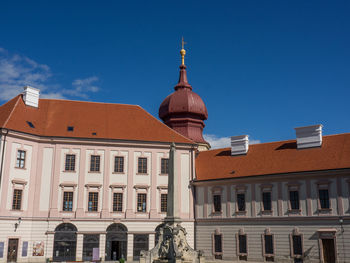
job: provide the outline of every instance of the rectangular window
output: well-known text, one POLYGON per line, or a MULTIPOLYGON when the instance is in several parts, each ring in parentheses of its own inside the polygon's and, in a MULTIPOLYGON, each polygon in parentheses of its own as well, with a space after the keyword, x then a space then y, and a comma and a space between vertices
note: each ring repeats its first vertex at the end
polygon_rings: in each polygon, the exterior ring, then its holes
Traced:
POLYGON ((215 195, 213 196, 214 208, 214 212, 221 212, 221 195, 215 195))
POLYGON ((12 209, 15 210, 20 210, 21 208, 22 191, 23 190, 18 189, 14 189, 13 194, 13 198, 12 209))
POLYGON ((122 212, 123 204, 123 193, 114 193, 113 196, 113 211, 116 212, 122 212))
POLYGON ((138 173, 145 174, 147 173, 147 158, 140 158, 142 157, 138 158, 138 173))
POLYGON ((330 208, 329 201, 329 194, 328 189, 319 189, 319 197, 320 205, 321 209, 328 209, 330 208))
POLYGON ((270 211, 272 210, 271 197, 271 192, 263 192, 263 196, 262 194, 263 200, 263 210, 266 211, 270 211))
POLYGON ((99 172, 100 170, 100 156, 98 155, 91 155, 90 167, 90 171, 93 172, 99 172))
POLYGON ((147 251, 149 248, 149 235, 147 234, 134 234, 134 238, 133 259, 135 261, 139 261, 141 252, 143 250, 147 251))
POLYGON ((18 150, 17 153, 16 167, 19 168, 25 168, 25 162, 26 152, 22 150, 18 150))
POLYGON ((169 159, 167 158, 162 158, 161 161, 161 174, 168 174, 169 166, 168 168, 169 164, 169 159))
POLYGON ((167 212, 167 194, 161 194, 161 212, 167 212))
POLYGON ((271 235, 264 235, 265 250, 265 254, 268 255, 273 255, 274 253, 273 240, 273 236, 271 235))
POLYGON ((245 235, 240 235, 238 236, 239 246, 239 254, 247 254, 247 236, 245 235))
POLYGON ((214 248, 215 258, 217 259, 221 259, 222 257, 222 235, 220 234, 215 234, 214 237, 214 248))
POLYGON ((73 192, 64 192, 63 199, 63 211, 72 211, 73 207, 73 192))
POLYGON ((67 154, 66 156, 65 167, 65 171, 75 171, 75 155, 73 154, 67 154))
POLYGON ((98 209, 98 192, 91 192, 89 193, 88 206, 88 211, 97 211, 98 209))
POLYGON ((299 192, 297 191, 291 191, 289 192, 290 198, 290 206, 292 210, 299 210, 299 192))
POLYGON ((114 172, 121 173, 125 172, 124 171, 124 157, 120 156, 116 156, 115 159, 114 172))
POLYGON ((141 193, 140 192, 137 196, 137 212, 146 212, 147 206, 147 194, 141 193))
POLYGON ((302 247, 302 239, 301 235, 294 235, 292 236, 293 242, 293 254, 295 255, 302 256, 303 252, 302 247))
POLYGON ((245 194, 241 193, 239 194, 237 194, 237 201, 238 211, 244 211, 246 210, 245 203, 245 194))

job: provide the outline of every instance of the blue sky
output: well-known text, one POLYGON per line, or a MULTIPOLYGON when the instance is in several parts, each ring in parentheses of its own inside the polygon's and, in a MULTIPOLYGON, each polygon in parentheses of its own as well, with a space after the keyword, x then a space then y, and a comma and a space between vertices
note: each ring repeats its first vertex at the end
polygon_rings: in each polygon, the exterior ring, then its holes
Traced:
POLYGON ((178 78, 179 55, 181 35, 186 39, 186 62, 189 81, 193 88, 203 99, 207 106, 209 116, 204 132, 212 142, 222 145, 228 142, 227 136, 249 134, 251 139, 265 142, 295 138, 294 127, 322 123, 326 134, 350 132, 349 112, 350 82, 350 1, 246 1, 0 1, 0 100, 1 104, 20 92, 25 84, 40 88, 44 97, 131 104, 139 105, 158 118, 158 108, 164 98, 172 92, 178 78))

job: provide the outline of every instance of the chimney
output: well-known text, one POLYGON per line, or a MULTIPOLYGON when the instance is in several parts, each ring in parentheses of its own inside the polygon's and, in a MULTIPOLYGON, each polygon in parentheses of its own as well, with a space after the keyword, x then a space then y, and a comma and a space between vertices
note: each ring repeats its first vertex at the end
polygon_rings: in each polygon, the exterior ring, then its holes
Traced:
POLYGON ((231 154, 232 156, 236 155, 240 155, 247 154, 249 145, 249 142, 248 135, 242 135, 240 136, 232 136, 231 139, 231 154))
POLYGON ((322 144, 322 127, 323 127, 320 123, 319 125, 315 125, 295 128, 297 140, 297 148, 300 149, 316 147, 320 147, 322 144))
POLYGON ((24 89, 23 95, 23 99, 26 105, 38 108, 39 100, 40 90, 29 86, 25 86, 24 89))

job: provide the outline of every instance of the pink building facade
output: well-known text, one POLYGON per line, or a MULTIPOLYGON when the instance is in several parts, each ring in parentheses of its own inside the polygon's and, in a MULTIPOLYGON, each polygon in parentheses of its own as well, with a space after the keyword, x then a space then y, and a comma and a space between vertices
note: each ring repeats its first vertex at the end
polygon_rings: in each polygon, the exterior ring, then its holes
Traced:
MULTIPOLYGON (((54 133, 48 125, 49 119, 41 121, 30 119, 36 111, 44 111, 46 102, 62 104, 68 101, 38 100, 38 107, 26 105, 25 96, 19 96, 1 130, 1 157, 2 163, 0 197, 0 262, 14 261, 21 262, 43 262, 48 258, 55 261, 78 260, 92 260, 93 256, 105 260, 116 260, 122 257, 129 260, 137 260, 141 249, 153 248, 156 239, 155 230, 165 216, 166 212, 167 177, 167 161, 171 142, 176 141, 177 166, 182 175, 178 183, 181 187, 181 219, 188 232, 188 239, 193 247, 194 241, 194 221, 192 191, 188 184, 194 178, 194 158, 195 144, 175 132, 146 113, 151 120, 145 122, 144 131, 140 136, 154 136, 149 141, 112 138, 81 138, 78 129, 84 125, 79 118, 75 122, 73 116, 69 125, 64 126, 73 136, 47 136, 47 132, 54 133), (158 138, 151 129, 163 129, 170 139, 166 142, 163 137, 158 138), (16 126, 20 115, 24 115, 25 122, 18 124, 25 129, 33 129, 32 135, 16 126)), ((63 107, 70 111, 68 104, 56 109, 51 104, 51 114, 62 114, 63 107)), ((85 108, 90 107, 83 102, 73 102, 75 107, 85 108)), ((94 129, 97 136, 104 132, 94 129)), ((139 114, 138 108, 134 113, 139 114)))

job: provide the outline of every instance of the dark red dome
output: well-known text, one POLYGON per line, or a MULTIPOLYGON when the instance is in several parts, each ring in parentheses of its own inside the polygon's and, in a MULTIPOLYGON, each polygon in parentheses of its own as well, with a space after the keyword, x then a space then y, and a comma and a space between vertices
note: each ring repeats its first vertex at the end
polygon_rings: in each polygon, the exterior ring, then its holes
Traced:
POLYGON ((162 120, 166 118, 170 115, 179 114, 186 114, 190 113, 194 115, 199 115, 200 119, 207 120, 208 116, 206 107, 203 101, 199 95, 189 89, 179 89, 174 92, 165 98, 161 105, 159 109, 159 116, 162 120))
POLYGON ((203 143, 208 143, 203 138, 202 133, 204 126, 204 122, 208 117, 207 109, 203 101, 199 95, 192 91, 191 85, 187 82, 186 65, 180 65, 180 75, 178 84, 175 87, 175 92, 166 97, 160 106, 159 111, 159 116, 163 121, 167 125, 180 133, 196 142, 203 143))

